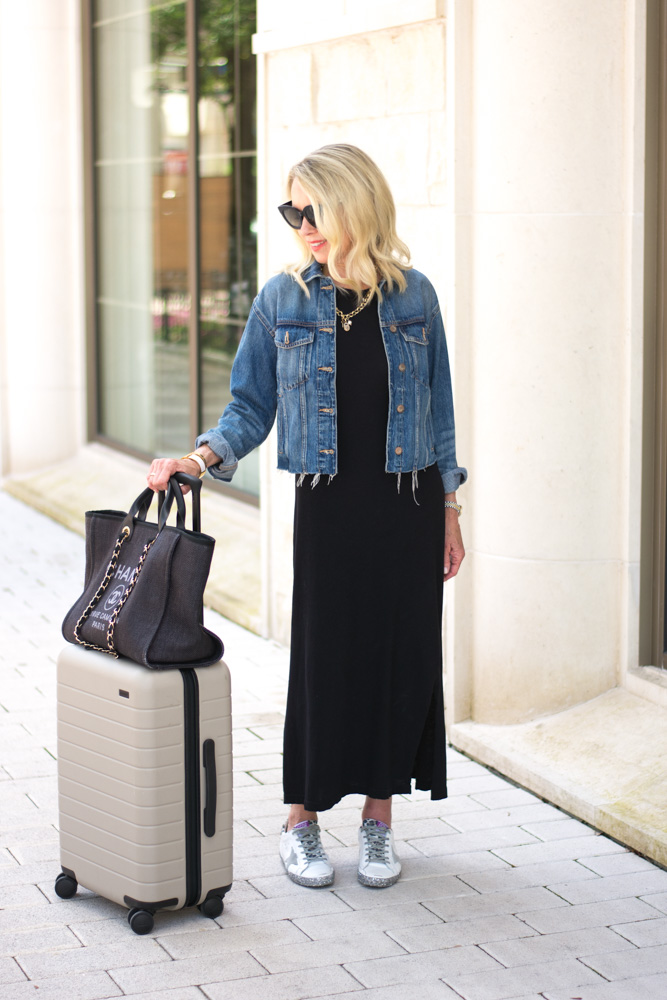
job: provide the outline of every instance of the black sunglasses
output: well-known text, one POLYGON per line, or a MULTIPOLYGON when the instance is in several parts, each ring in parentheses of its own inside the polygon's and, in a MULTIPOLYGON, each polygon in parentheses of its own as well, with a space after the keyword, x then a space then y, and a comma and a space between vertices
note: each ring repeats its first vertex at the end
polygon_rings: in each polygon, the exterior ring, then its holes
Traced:
POLYGON ((293 206, 291 201, 287 202, 278 206, 278 210, 288 225, 296 230, 300 229, 303 223, 304 217, 312 227, 317 228, 313 205, 307 205, 302 211, 293 206))

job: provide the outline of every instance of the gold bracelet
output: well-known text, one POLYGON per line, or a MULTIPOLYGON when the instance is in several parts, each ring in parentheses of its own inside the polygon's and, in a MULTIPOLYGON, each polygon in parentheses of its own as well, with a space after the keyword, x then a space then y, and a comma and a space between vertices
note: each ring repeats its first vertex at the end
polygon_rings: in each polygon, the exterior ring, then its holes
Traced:
POLYGON ((445 501, 443 507, 452 509, 456 511, 458 516, 460 517, 462 510, 462 506, 452 501, 445 501))
POLYGON ((205 474, 207 470, 207 465, 202 455, 195 451, 181 457, 181 460, 192 460, 198 465, 200 470, 199 474, 199 478, 202 478, 205 474))

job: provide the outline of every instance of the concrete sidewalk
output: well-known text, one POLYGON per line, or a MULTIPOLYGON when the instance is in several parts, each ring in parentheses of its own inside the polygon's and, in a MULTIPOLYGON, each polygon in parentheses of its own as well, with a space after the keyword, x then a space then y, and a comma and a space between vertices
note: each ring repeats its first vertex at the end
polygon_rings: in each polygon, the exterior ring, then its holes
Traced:
POLYGON ((454 751, 450 751, 450 798, 433 804, 423 792, 394 799, 394 827, 404 867, 400 883, 387 890, 364 889, 356 881, 356 843, 360 798, 352 796, 320 817, 325 843, 337 871, 332 889, 302 889, 285 878, 277 851, 277 836, 286 811, 281 798, 281 744, 288 652, 211 613, 208 624, 223 636, 233 683, 235 772, 235 883, 216 922, 193 911, 157 914, 153 934, 139 939, 128 928, 125 910, 83 890, 71 901, 58 900, 52 888, 58 871, 55 704, 55 660, 61 645, 60 620, 81 589, 84 561, 83 540, 0 491, 0 591, 0 995, 3 1000, 87 1000, 123 996, 154 1000, 304 1000, 319 997, 359 997, 365 1000, 655 1000, 667 998, 667 873, 454 751))

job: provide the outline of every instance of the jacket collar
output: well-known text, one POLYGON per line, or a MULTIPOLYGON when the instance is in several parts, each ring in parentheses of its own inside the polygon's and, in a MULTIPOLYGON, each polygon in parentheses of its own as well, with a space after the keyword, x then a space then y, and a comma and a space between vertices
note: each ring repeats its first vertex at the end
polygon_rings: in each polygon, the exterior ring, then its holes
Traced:
POLYGON ((302 274, 303 279, 307 282, 318 277, 322 278, 326 276, 323 273, 321 265, 317 261, 313 260, 306 270, 302 274))

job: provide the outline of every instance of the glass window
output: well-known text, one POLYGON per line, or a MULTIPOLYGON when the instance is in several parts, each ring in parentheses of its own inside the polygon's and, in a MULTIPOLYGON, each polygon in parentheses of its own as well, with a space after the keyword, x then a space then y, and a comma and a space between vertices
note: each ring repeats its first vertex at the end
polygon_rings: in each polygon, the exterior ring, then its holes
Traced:
MULTIPOLYGON (((256 290, 255 65, 250 43, 255 26, 255 0, 173 0, 161 3, 148 0, 99 0, 93 3, 94 127, 94 183, 96 206, 96 284, 99 435, 147 456, 181 454, 192 447, 192 434, 214 424, 229 398, 229 373, 247 313, 256 290), (199 121, 190 121, 194 97, 199 121), (196 30, 188 32, 188 18, 195 17, 196 30), (193 295, 200 308, 191 310, 193 295)), ((258 495, 258 460, 255 454, 242 462, 233 487, 258 495)))

